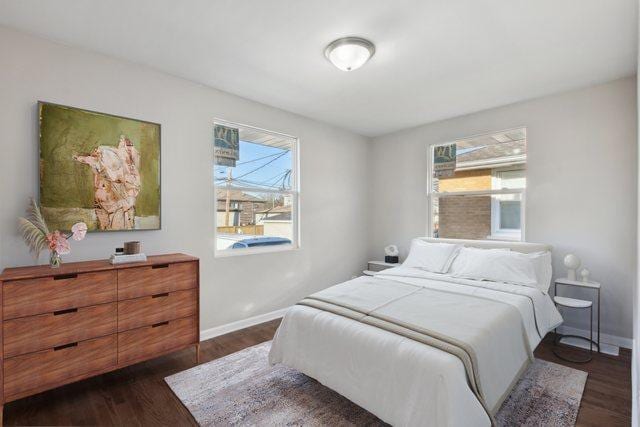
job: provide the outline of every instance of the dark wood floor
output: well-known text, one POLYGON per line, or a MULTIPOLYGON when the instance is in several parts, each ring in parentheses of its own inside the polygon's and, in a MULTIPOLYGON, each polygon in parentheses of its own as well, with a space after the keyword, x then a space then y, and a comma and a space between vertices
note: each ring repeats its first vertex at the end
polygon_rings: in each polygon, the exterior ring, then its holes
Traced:
MULTIPOLYGON (((6 425, 62 425, 177 426, 196 425, 189 413, 162 380, 166 376, 195 366, 194 350, 186 350, 36 395, 6 405, 4 419, 6 425)), ((578 418, 578 426, 629 426, 631 421, 631 403, 630 352, 624 349, 619 357, 596 355, 591 363, 579 365, 560 361, 551 351, 551 339, 547 338, 536 350, 536 357, 587 371, 589 375, 578 418)), ((280 322, 276 320, 203 342, 201 346, 202 362, 209 361, 271 339, 280 322)), ((567 347, 568 352, 577 351, 567 347)))
MULTIPOLYGON (((627 349, 620 349, 620 356, 612 356, 604 354, 595 354, 592 361, 584 364, 578 364, 562 361, 552 353, 553 337, 550 333, 536 350, 534 355, 538 358, 589 372, 580 408, 576 426, 631 426, 631 351, 627 349)), ((584 350, 576 349, 575 347, 563 346, 561 354, 576 358, 584 357, 584 350)))

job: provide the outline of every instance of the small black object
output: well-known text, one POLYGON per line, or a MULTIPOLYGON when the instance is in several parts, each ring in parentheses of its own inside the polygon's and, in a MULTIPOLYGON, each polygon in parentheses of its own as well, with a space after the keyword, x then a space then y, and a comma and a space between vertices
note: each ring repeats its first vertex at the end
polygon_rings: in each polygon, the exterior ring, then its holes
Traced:
POLYGON ((385 256, 385 262, 388 263, 398 263, 399 261, 399 257, 397 256, 385 256))
POLYGON ((116 248, 115 250, 115 254, 118 255, 123 255, 124 253, 124 248, 120 247, 121 248, 116 248))

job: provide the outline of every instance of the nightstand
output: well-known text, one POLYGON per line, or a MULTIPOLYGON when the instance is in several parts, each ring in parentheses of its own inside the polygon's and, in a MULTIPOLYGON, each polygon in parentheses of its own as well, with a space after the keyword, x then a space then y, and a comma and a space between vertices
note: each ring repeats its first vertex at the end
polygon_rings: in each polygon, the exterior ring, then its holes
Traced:
POLYGON ((562 339, 567 337, 579 339, 589 342, 589 356, 584 359, 573 359, 560 355, 556 349, 553 350, 554 354, 561 359, 576 363, 584 363, 589 362, 592 358, 593 347, 594 345, 599 353, 600 349, 600 291, 601 285, 596 282, 585 282, 566 279, 568 278, 560 278, 555 280, 554 299, 556 306, 577 309, 589 310, 590 322, 590 335, 587 337, 576 335, 562 335, 556 333, 555 344, 560 343, 562 339), (595 292, 595 301, 570 298, 557 295, 558 285, 571 286, 591 290, 595 292), (594 302, 597 302, 597 341, 593 341, 593 308, 594 302))
POLYGON ((383 261, 369 261, 367 264, 367 269, 363 270, 363 274, 370 276, 377 272, 402 265, 399 263, 387 263, 383 261))

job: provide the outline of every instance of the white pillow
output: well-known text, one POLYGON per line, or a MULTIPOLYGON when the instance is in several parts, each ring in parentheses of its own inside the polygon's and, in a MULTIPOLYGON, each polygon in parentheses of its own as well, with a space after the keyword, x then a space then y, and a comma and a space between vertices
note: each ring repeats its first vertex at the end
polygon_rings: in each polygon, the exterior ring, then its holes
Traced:
POLYGON ((530 260, 533 262, 535 271, 536 271, 537 283, 539 289, 546 294, 548 291, 551 283, 552 275, 552 259, 551 254, 548 250, 544 252, 539 252, 527 254, 530 260))
POLYGON ((413 239, 409 254, 403 264, 404 267, 410 267, 419 268, 430 272, 443 273, 447 272, 454 258, 462 247, 461 245, 446 243, 436 243, 426 242, 420 239, 413 239))
POLYGON ((490 249, 468 248, 464 247, 460 251, 458 255, 451 266, 450 274, 455 277, 501 282, 521 285, 538 288, 538 283, 534 261, 526 254, 513 251, 507 251, 499 249, 490 249))

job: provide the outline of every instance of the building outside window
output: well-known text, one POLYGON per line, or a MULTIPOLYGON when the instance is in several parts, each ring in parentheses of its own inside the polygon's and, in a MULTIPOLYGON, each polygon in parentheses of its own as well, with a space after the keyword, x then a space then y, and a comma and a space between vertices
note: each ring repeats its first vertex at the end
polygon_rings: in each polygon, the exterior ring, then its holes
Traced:
POLYGON ((297 159, 298 139, 288 135, 216 119, 214 126, 214 175, 216 256, 222 256, 290 249, 298 247, 298 163, 297 159))
POLYGON ((444 238, 514 240, 524 240, 525 220, 525 211, 524 207, 526 183, 526 128, 520 128, 431 146, 429 152, 429 230, 432 236, 444 238))

